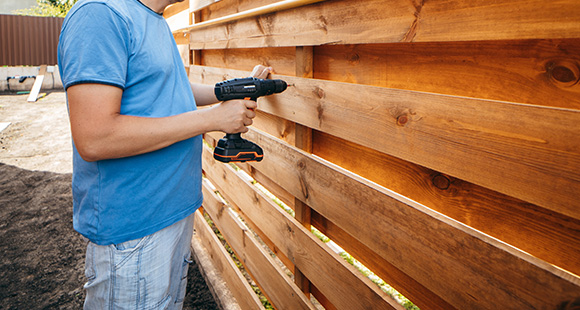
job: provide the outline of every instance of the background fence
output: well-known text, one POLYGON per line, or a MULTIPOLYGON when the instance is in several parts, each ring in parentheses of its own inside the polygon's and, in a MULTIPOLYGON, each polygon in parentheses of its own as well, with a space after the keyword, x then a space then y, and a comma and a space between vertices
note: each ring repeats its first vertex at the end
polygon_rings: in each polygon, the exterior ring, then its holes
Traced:
MULTIPOLYGON (((283 93, 258 100, 259 114, 250 133, 243 135, 265 149, 263 162, 238 165, 242 170, 212 160, 210 147, 204 150, 204 209, 261 291, 277 309, 312 309, 311 294, 327 309, 401 309, 397 302, 341 257, 346 251, 422 309, 549 309, 580 296, 580 84, 580 4, 577 0, 546 1, 424 1, 390 0, 362 1, 252 1, 224 0, 190 7, 196 24, 175 33, 177 38, 189 33, 190 80, 210 84, 229 78, 247 76, 255 63, 274 66, 276 73, 271 77, 285 79, 291 86, 283 93), (310 233, 313 226, 341 247, 329 246, 310 233), (279 206, 283 203, 293 209, 290 213, 279 206)), ((196 220, 198 236, 209 251, 243 309, 263 307, 205 221, 196 220)), ((212 145, 223 134, 211 133, 204 138, 212 145)))
POLYGON ((4 15, 0 14, 0 66, 36 66, 44 64, 49 65, 57 65, 57 48, 60 31, 64 19, 55 17, 43 17, 12 15, 4 15))

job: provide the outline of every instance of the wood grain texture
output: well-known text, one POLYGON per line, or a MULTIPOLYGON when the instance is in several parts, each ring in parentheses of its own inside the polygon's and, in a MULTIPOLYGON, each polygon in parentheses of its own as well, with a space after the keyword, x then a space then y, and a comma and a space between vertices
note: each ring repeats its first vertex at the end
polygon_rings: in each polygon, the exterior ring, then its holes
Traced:
POLYGON ((168 18, 173 16, 183 11, 188 10, 189 12, 190 5, 189 0, 184 0, 181 2, 179 2, 171 5, 166 8, 163 13, 163 17, 167 19, 168 18))
POLYGON ((484 188, 440 173, 320 132, 314 132, 314 154, 422 204, 432 209, 503 241, 550 263, 580 276, 580 221, 567 217, 484 188))
MULTIPOLYGON (((242 216, 243 216, 246 225, 254 232, 258 235, 263 243, 273 252, 277 259, 279 259, 284 266, 290 270, 294 270, 294 264, 290 260, 270 239, 266 234, 262 232, 260 228, 255 224, 246 216, 244 215, 242 210, 238 208, 234 205, 230 205, 230 207, 234 207, 236 212, 242 216)), ((238 163, 237 166, 243 170, 248 173, 249 169, 252 167, 246 164, 238 163)), ((273 183, 269 183, 267 188, 271 189, 275 184, 273 183)), ((261 180, 265 180, 262 177, 261 180)), ((254 174, 251 175, 254 176, 254 174)))
MULTIPOLYGON (((580 294, 580 278, 529 255, 411 200, 330 163, 307 154, 291 146, 252 130, 245 136, 261 146, 268 155, 259 163, 251 163, 254 167, 307 204, 325 218, 331 221, 401 271, 458 309, 494 309, 499 304, 513 306, 513 309, 551 309, 564 300, 568 300, 580 294)), ((215 172, 217 178, 221 173, 215 172)))
MULTIPOLYGON (((311 78, 313 75, 313 47, 296 47, 295 56, 296 54, 295 60, 296 68, 295 75, 305 78, 311 78)), ((294 132, 295 136, 295 146, 307 152, 311 152, 312 148, 312 130, 308 127, 296 123, 294 132)), ((295 217, 306 229, 311 230, 311 208, 306 204, 300 200, 295 198, 293 205, 294 205, 295 217)), ((295 271, 295 281, 301 288, 303 292, 308 293, 310 292, 310 282, 297 267, 295 271)))
POLYGON ((226 282, 233 295, 242 309, 264 309, 262 304, 246 280, 241 272, 234 263, 229 255, 215 235, 201 214, 196 211, 194 225, 196 232, 195 238, 199 238, 202 244, 207 250, 216 268, 221 273, 222 277, 226 282))
MULTIPOLYGON (((576 219, 580 218, 578 195, 580 188, 580 130, 577 125, 580 120, 580 111, 434 94, 352 84, 274 75, 293 85, 283 93, 258 100, 260 110, 402 159, 531 203, 576 219)), ((239 72, 205 67, 191 67, 192 76, 197 75, 215 81, 216 77, 239 72)))
MULTIPOLYGON (((265 148, 265 159, 259 163, 242 164, 244 169, 296 210, 300 223, 280 211, 246 181, 241 181, 230 167, 216 164, 205 150, 204 168, 219 185, 224 195, 245 213, 246 217, 290 269, 295 265, 299 283, 331 309, 359 308, 370 300, 367 296, 357 305, 344 299, 348 297, 327 284, 339 278, 343 268, 324 263, 332 261, 303 228, 313 224, 424 309, 522 309, 553 309, 561 302, 580 296, 580 125, 580 0, 451 0, 435 1, 413 0, 330 0, 317 4, 239 20, 192 31, 189 42, 199 66, 190 69, 194 80, 210 84, 226 78, 246 76, 253 65, 259 63, 275 67, 277 75, 291 85, 285 93, 258 100, 259 114, 254 126, 273 136, 253 130, 243 136, 265 148)), ((197 22, 209 20, 276 2, 272 0, 222 0, 199 12, 197 22)), ((355 290, 365 289, 356 284, 349 283, 355 290)))
POLYGON ((284 272, 277 265, 273 258, 262 247, 252 234, 240 220, 234 215, 229 207, 221 202, 220 198, 206 185, 207 181, 204 181, 203 191, 204 197, 204 209, 210 216, 220 231, 245 267, 251 274, 263 292, 277 309, 314 309, 314 307, 306 297, 284 272))
POLYGON ((200 12, 202 17, 203 21, 219 18, 233 14, 257 8, 274 3, 281 1, 282 0, 221 0, 211 6, 206 7, 200 12))
POLYGON ((367 278, 362 275, 324 244, 292 217, 279 207, 268 197, 238 175, 233 168, 213 160, 210 149, 204 147, 203 161, 205 174, 231 204, 235 204, 277 245, 324 295, 339 309, 402 309, 397 303, 391 299, 367 278))
MULTIPOLYGON (((300 76, 334 81, 479 98, 575 109, 580 109, 580 39, 561 39, 557 40, 528 40, 402 43, 347 45, 328 45, 312 47, 296 47, 297 51, 306 48, 312 49, 312 59, 307 63, 315 68, 305 69, 313 76, 300 76)), ((277 74, 298 76, 293 68, 303 66, 296 61, 291 47, 209 50, 204 51, 204 65, 247 71, 248 64, 261 64, 272 66, 277 74)), ((302 59, 297 53, 296 60, 302 59)))
MULTIPOLYGON (((315 78, 335 81, 470 97, 575 109, 580 109, 580 39, 568 39, 566 40, 528 40, 410 43, 320 46, 315 48, 315 78)), ((236 50, 228 50, 230 55, 236 50)))
POLYGON ((251 70, 253 65, 260 64, 273 67, 276 73, 288 75, 295 75, 295 61, 294 56, 295 52, 295 48, 291 47, 285 47, 281 48, 266 48, 244 49, 209 50, 204 50, 204 65, 207 66, 243 70, 251 70))
POLYGON ((192 49, 249 48, 253 47, 296 46, 335 44, 355 44, 401 42, 430 42, 453 41, 532 39, 580 38, 580 3, 575 0, 546 1, 542 0, 506 0, 490 2, 485 0, 471 1, 460 0, 437 1, 378 0, 358 1, 354 7, 352 0, 336 0, 312 5, 196 30, 191 39, 192 49))
POLYGON ((312 224, 315 227, 346 251, 384 281, 394 288, 411 301, 421 309, 442 310, 453 310, 455 308, 409 276, 402 272, 379 255, 370 249, 336 225, 313 210, 312 215, 312 224))
POLYGON ((252 126, 259 128, 273 135, 274 136, 291 144, 295 144, 296 138, 295 132, 296 130, 296 125, 295 123, 276 116, 271 114, 266 113, 256 110, 257 115, 252 126))

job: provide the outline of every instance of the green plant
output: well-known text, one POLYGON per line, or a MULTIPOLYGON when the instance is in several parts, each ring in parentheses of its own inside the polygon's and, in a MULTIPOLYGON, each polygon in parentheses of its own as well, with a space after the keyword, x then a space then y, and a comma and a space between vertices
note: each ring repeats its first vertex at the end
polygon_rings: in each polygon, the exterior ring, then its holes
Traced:
POLYGON ((65 17, 68 12, 72 7, 78 0, 37 0, 37 5, 27 9, 22 9, 13 11, 13 13, 20 15, 35 16, 65 17))

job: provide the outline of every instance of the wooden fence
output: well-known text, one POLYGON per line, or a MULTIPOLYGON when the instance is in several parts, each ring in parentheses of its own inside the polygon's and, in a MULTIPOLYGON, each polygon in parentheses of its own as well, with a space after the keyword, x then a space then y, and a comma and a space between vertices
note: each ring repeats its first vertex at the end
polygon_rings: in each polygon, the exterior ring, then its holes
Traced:
MULTIPOLYGON (((242 170, 212 160, 210 147, 204 147, 204 211, 212 220, 253 280, 276 309, 312 309, 311 294, 327 309, 402 309, 398 303, 311 232, 313 226, 422 309, 551 309, 580 296, 580 74, 580 2, 576 0, 421 1, 415 0, 321 1, 223 0, 190 2, 194 25, 175 32, 176 37, 190 36, 190 80, 210 84, 229 78, 247 76, 255 63, 273 66, 276 72, 271 78, 285 79, 291 86, 283 93, 258 100, 258 116, 251 131, 243 136, 259 144, 266 153, 263 162, 238 165, 242 170), (262 187, 294 210, 292 217, 262 187)), ((243 309, 257 309, 263 306, 199 213, 196 230, 243 309)), ((212 132, 205 137, 211 146, 224 134, 212 132)))

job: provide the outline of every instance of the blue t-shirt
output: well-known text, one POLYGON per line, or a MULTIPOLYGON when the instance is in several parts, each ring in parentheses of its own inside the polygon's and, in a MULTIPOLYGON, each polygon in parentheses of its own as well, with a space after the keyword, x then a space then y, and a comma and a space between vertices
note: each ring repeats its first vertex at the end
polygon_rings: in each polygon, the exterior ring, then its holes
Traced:
MULTIPOLYGON (((73 85, 85 83, 98 83, 122 88, 121 114, 144 117, 165 117, 195 110, 196 105, 186 73, 170 29, 163 17, 136 0, 81 0, 70 11, 63 24, 58 49, 59 68, 65 89, 73 85)), ((82 159, 73 143, 73 223, 76 230, 93 242, 100 245, 115 244, 143 237, 166 227, 186 217, 195 211, 202 203, 201 184, 201 156, 202 148, 201 135, 150 153, 125 158, 87 162, 82 159)))

